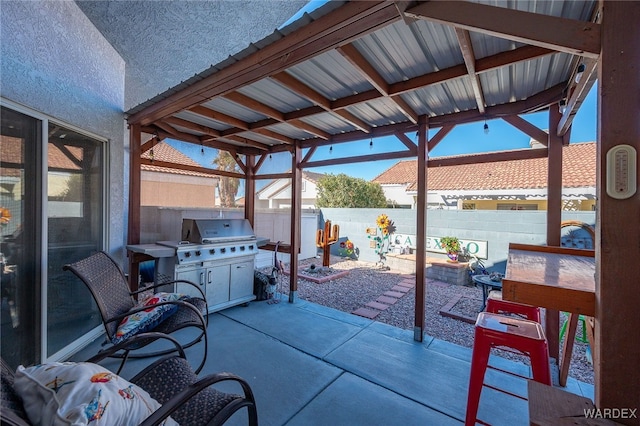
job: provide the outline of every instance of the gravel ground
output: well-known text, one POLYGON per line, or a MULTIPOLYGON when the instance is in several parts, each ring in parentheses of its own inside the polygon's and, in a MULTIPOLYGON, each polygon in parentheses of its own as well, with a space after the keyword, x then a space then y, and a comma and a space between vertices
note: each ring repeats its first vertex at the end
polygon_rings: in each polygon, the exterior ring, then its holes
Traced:
MULTIPOLYGON (((400 282, 413 276, 394 271, 381 270, 373 264, 331 256, 331 269, 337 271, 349 270, 349 275, 323 283, 316 283, 302 279, 298 279, 298 298, 349 313, 375 300, 400 282)), ((467 347, 473 347, 473 324, 441 315, 440 310, 456 296, 461 296, 458 303, 453 306, 452 312, 475 318, 481 307, 482 293, 481 288, 453 285, 429 279, 427 283, 426 302, 426 335, 467 347)), ((404 329, 414 330, 414 311, 415 289, 412 289, 396 303, 380 313, 374 320, 404 329)), ((594 381, 592 365, 588 362, 585 353, 588 345, 575 341, 569 376, 592 385, 594 381)), ((299 262, 299 273, 313 264, 317 267, 321 267, 321 259, 310 259, 299 262)), ((528 358, 518 356, 508 352, 496 351, 499 355, 528 364, 528 358)), ((284 274, 280 277, 281 287, 284 293, 288 295, 289 281, 288 275, 284 274)), ((263 272, 268 273, 271 269, 265 268, 263 272)), ((580 322, 577 333, 581 332, 580 322)))

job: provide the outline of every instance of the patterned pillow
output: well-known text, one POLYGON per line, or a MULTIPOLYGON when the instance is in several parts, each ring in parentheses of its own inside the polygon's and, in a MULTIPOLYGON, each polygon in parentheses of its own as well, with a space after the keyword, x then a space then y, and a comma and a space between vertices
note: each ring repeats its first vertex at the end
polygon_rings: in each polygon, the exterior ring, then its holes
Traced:
MULTIPOLYGON (((22 399, 26 413, 33 424, 54 425, 137 425, 161 406, 141 388, 125 380, 99 365, 90 363, 53 362, 26 368, 20 365, 16 372, 14 387, 22 399)), ((162 425, 178 425, 173 419, 169 418, 162 425)))
MULTIPOLYGON (((120 323, 117 329, 113 342, 115 344, 119 343, 139 333, 151 330, 178 310, 178 305, 172 304, 167 304, 147 309, 130 315, 124 318, 120 323)), ((181 300, 187 298, 185 294, 160 292, 145 300, 138 303, 136 307, 152 306, 161 302, 181 300)))

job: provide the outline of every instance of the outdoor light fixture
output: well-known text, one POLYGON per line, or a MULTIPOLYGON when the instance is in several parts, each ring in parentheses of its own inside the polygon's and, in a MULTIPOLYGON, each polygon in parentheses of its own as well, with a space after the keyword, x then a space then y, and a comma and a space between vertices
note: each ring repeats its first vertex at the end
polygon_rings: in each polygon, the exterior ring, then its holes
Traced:
POLYGON ((272 160, 272 154, 269 154, 269 159, 272 160))
POLYGON ((558 106, 558 107, 560 114, 564 114, 566 109, 566 101, 567 100, 563 99, 559 101, 558 106))
POLYGON ((204 150, 203 145, 201 143, 201 155, 205 156, 204 155, 205 153, 204 150))
POLYGON ((371 138, 369 145, 369 149, 372 150, 373 148, 373 139, 371 138))
POLYGON ((487 123, 486 124, 486 120, 483 127, 484 131, 484 133, 488 135, 489 133, 489 127, 487 123))
POLYGON ((586 67, 585 66, 582 62, 578 67, 577 70, 575 78, 575 83, 578 84, 584 72, 586 67))

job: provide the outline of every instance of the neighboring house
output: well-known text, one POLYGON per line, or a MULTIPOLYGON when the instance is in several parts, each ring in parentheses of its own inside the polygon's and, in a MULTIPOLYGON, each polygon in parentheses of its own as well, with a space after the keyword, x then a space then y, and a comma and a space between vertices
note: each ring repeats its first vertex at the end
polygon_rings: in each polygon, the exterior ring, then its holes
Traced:
MULTIPOLYGON (((547 158, 531 159, 436 167, 429 168, 427 175, 427 208, 456 209, 508 210, 547 210, 547 158)), ((596 156, 596 142, 571 144, 563 148, 563 186, 562 197, 564 210, 595 210, 596 156)), ((372 180, 381 185, 390 204, 397 207, 415 208, 417 197, 416 159, 399 162, 372 180)))
MULTIPOLYGON (((219 204, 216 200, 216 191, 219 181, 217 177, 203 173, 187 170, 171 169, 150 165, 141 165, 141 206, 181 207, 212 207, 219 204)), ((201 168, 199 164, 165 142, 161 142, 153 147, 153 160, 182 164, 201 168)), ((143 158, 151 159, 151 150, 143 154, 143 158)))
MULTIPOLYGON (((280 208, 291 208, 291 179, 276 179, 256 193, 256 208, 269 208, 273 209, 280 208)), ((312 209, 316 208, 317 192, 317 183, 325 174, 304 171, 302 173, 302 208, 308 208, 312 209)))

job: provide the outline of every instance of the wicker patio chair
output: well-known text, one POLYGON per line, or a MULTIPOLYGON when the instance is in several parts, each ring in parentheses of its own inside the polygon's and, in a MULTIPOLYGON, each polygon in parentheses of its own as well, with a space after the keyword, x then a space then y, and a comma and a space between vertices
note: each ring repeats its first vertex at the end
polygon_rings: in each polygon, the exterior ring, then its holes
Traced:
MULTIPOLYGON (((195 284, 189 281, 181 280, 159 283, 145 287, 135 292, 130 292, 127 280, 122 270, 113 258, 102 250, 88 257, 71 264, 64 265, 63 269, 72 272, 83 281, 90 291, 99 309, 106 332, 108 343, 119 343, 116 334, 118 326, 123 319, 135 313, 147 310, 151 307, 166 305, 178 305, 177 311, 150 329, 142 330, 170 334, 188 327, 194 327, 199 329, 197 336, 182 346, 187 348, 203 340, 203 359, 194 373, 199 373, 204 365, 207 355, 207 333, 208 317, 204 316, 207 312, 207 302, 201 289, 195 284), (183 300, 161 302, 151 306, 138 307, 135 296, 140 293, 161 288, 175 283, 182 283, 193 286, 201 297, 189 297, 183 300)), ((132 357, 136 358, 163 355, 173 350, 158 350, 144 353, 137 350, 153 342, 150 340, 144 340, 124 347, 122 351, 112 355, 122 357, 123 361, 117 373, 119 374, 127 357, 132 357)))
MULTIPOLYGON (((169 336, 158 333, 143 333, 130 339, 133 341, 155 339, 168 339, 176 346, 177 355, 170 355, 158 359, 128 381, 143 389, 162 406, 141 422, 139 426, 148 426, 159 425, 169 416, 179 424, 187 426, 214 425, 223 425, 234 413, 247 406, 248 426, 257 426, 258 422, 255 399, 250 385, 243 379, 233 374, 224 372, 208 375, 199 379, 186 359, 184 351, 177 341, 169 336), (242 395, 233 393, 222 392, 213 386, 217 383, 230 381, 237 384, 242 391, 242 395)), ((22 401, 14 387, 14 371, 2 360, 2 376, 0 416, 3 425, 20 426, 27 426, 31 424, 22 405, 22 401)), ((114 345, 95 356, 86 362, 97 363, 110 355, 121 345, 114 345)))

